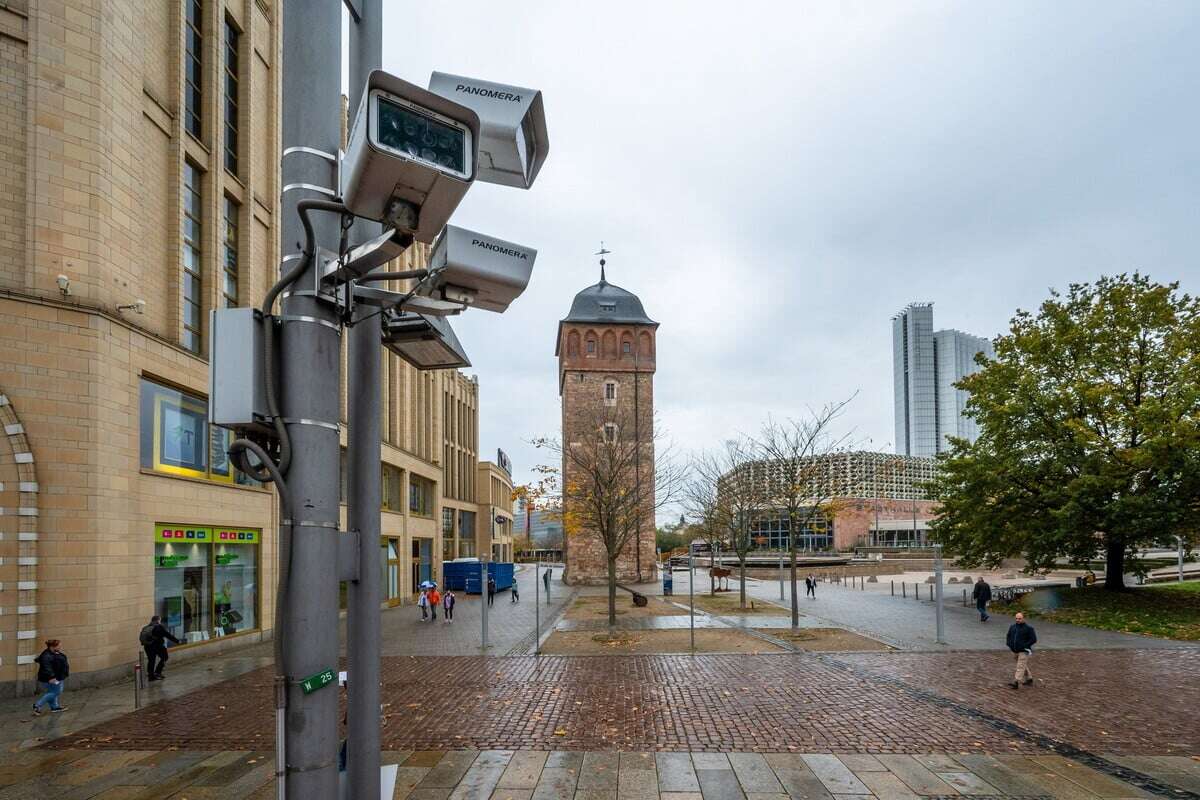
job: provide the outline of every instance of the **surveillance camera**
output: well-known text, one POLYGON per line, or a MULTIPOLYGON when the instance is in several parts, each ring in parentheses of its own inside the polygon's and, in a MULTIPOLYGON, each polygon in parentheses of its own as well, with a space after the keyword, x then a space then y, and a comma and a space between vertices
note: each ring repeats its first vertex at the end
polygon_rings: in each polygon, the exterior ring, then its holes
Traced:
POLYGON ((475 111, 377 69, 370 74, 350 133, 342 167, 341 199, 353 215, 388 224, 424 243, 432 243, 475 179, 479 134, 479 119, 475 111))
POLYGON ((433 92, 470 108, 478 114, 481 125, 477 177, 481 181, 527 189, 532 185, 548 154, 549 145, 541 91, 436 72, 431 75, 429 89, 433 92))
POLYGON ((449 322, 440 317, 386 309, 382 319, 382 343, 388 350, 419 370, 425 370, 469 367, 471 364, 449 322))
POLYGON ((426 291, 430 296, 453 302, 463 303, 494 312, 503 312, 527 287, 538 251, 448 224, 434 245, 429 262, 429 271, 436 274, 426 291))
POLYGON ((138 298, 135 302, 135 312, 139 315, 144 314, 146 306, 146 300, 138 298))
POLYGON ((64 274, 59 274, 56 279, 56 283, 61 293, 65 296, 70 294, 70 284, 71 282, 68 276, 64 274))

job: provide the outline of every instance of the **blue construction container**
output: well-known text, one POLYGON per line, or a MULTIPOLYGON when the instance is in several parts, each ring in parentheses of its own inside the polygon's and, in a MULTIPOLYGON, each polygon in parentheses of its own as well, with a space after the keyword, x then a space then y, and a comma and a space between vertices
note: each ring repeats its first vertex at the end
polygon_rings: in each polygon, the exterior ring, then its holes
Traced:
MULTIPOLYGON (((443 572, 447 589, 464 591, 468 594, 481 594, 479 561, 455 561, 443 563, 443 572)), ((488 562, 488 576, 495 581, 497 592, 510 589, 514 582, 514 563, 488 562)))

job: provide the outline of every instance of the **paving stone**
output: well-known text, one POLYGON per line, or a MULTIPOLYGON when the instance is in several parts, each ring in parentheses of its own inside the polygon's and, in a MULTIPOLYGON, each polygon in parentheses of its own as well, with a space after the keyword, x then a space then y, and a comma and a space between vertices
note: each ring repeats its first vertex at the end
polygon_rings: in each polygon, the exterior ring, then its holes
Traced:
POLYGON ((878 760, 913 790, 917 795, 949 796, 958 794, 956 790, 909 755, 879 755, 878 760))
POLYGON ((694 767, 697 771, 702 769, 707 770, 728 770, 732 769, 728 756, 724 753, 702 752, 693 752, 691 755, 694 767))
POLYGON ((656 753, 656 760, 659 791, 664 794, 671 793, 699 793, 699 784, 689 753, 656 753))
POLYGON ((498 788, 492 794, 490 800, 531 800, 533 793, 533 789, 510 789, 498 788))
POLYGON ((401 762, 403 766, 422 767, 427 767, 431 768, 437 765, 445 754, 445 751, 438 750, 436 751, 422 751, 412 752, 408 758, 401 762))
MULTIPOLYGON (((578 783, 587 770, 578 771, 564 768, 544 768, 533 794, 534 800, 570 800, 575 794, 578 783)), ((591 788, 603 790, 611 790, 615 796, 616 785, 615 757, 611 786, 598 785, 591 788)))
POLYGON ((1100 797, 1115 798, 1148 797, 1148 794, 1137 788, 1078 763, 1057 755, 1045 755, 1041 756, 1031 756, 1029 760, 1049 769, 1093 794, 1100 797))
POLYGON ((407 800, 448 800, 452 791, 452 787, 418 787, 408 795, 407 800))
POLYGON ((584 756, 582 766, 578 773, 578 783, 571 788, 582 790, 598 789, 605 790, 616 790, 618 783, 619 753, 586 752, 584 756))
POLYGON ((1034 783, 1037 788, 1035 793, 1039 795, 1047 795, 1060 800, 1095 800, 1095 796, 1070 780, 1066 780, 1052 770, 1026 757, 1005 754, 996 757, 1012 771, 1019 773, 1034 783))
POLYGON ((450 794, 450 800, 488 800, 510 764, 514 754, 510 751, 484 751, 479 754, 450 794))
POLYGON ((660 792, 660 800, 703 800, 703 795, 697 791, 695 792, 660 792))
POLYGON ((745 792, 746 800, 790 800, 787 794, 773 793, 749 792, 745 792))
POLYGON ((657 773, 652 769, 638 768, 636 769, 621 769, 619 774, 618 793, 619 800, 658 800, 658 788, 657 773))
POLYGON ((783 788, 793 800, 829 800, 832 796, 825 786, 813 772, 806 767, 802 769, 787 767, 775 767, 774 771, 783 788))
POLYGON ((913 800, 919 796, 907 785, 891 772, 864 771, 857 775, 871 792, 880 800, 913 800))
POLYGON ((849 769, 857 774, 864 772, 886 772, 887 768, 880 763, 874 756, 868 754, 836 753, 838 759, 849 769))
POLYGON ((519 751, 513 755, 496 786, 500 788, 526 788, 533 789, 537 785, 539 776, 547 761, 549 754, 545 752, 531 751, 519 751))
POLYGON ((427 766, 412 766, 400 765, 397 770, 397 777, 395 791, 395 800, 404 800, 418 786, 423 778, 427 775, 431 768, 427 766))
POLYGON ((729 753, 729 761, 744 792, 762 794, 778 794, 782 792, 782 787, 762 754, 755 753, 729 753))
POLYGON ((583 753, 579 752, 563 751, 554 751, 549 753, 548 757, 544 766, 548 768, 563 768, 579 770, 582 766, 583 757, 583 753))
POLYGON ((586 789, 578 790, 574 793, 573 800, 618 800, 617 789, 586 789))
POLYGON ((1011 769, 993 756, 978 754, 961 754, 956 759, 974 773, 998 789, 1001 794, 1016 796, 1032 796, 1049 794, 1040 783, 1017 770, 1011 769))
POLYGON ((736 775, 731 768, 721 769, 710 769, 698 768, 696 772, 704 800, 745 800, 745 796, 737 780, 736 775))
POLYGON ((804 759, 807 765, 831 794, 869 794, 868 788, 835 756, 819 754, 804 754, 804 759))
POLYGON ((914 759, 923 766, 935 773, 948 772, 956 772, 962 770, 962 765, 949 755, 935 753, 931 754, 912 754, 914 759))
POLYGON ((970 795, 995 796, 1000 794, 999 790, 978 776, 970 772, 957 771, 959 772, 939 772, 935 773, 943 780, 952 786, 962 795, 970 795))
POLYGON ((436 764, 422 780, 418 788, 454 787, 459 783, 479 754, 478 751, 469 750, 465 751, 447 751, 436 764))

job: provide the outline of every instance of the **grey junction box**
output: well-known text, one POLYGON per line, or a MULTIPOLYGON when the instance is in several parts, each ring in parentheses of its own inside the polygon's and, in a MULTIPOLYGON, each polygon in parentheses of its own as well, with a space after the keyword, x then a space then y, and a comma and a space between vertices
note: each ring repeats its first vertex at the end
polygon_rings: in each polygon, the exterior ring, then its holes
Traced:
POLYGON ((210 312, 209 393, 209 415, 211 424, 234 430, 254 430, 272 434, 266 400, 263 355, 263 316, 258 308, 238 308, 215 309, 210 312))

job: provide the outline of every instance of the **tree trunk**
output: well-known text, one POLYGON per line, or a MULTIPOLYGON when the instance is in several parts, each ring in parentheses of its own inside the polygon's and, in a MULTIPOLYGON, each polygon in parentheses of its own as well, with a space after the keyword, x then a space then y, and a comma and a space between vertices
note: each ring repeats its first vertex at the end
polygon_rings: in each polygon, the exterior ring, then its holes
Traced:
POLYGON ((798 607, 797 582, 796 543, 794 532, 794 525, 789 525, 790 576, 791 604, 791 625, 793 629, 797 629, 799 616, 798 607))
POLYGON ((1127 590, 1124 583, 1124 567, 1125 547, 1123 539, 1119 537, 1111 536, 1106 538, 1105 590, 1118 592, 1127 590))
POLYGON ((747 607, 746 602, 746 555, 739 555, 740 577, 740 606, 743 610, 747 607))
POLYGON ((616 596, 617 586, 616 559, 610 556, 608 559, 607 569, 608 587, 608 625, 610 629, 615 629, 616 625, 616 596))

